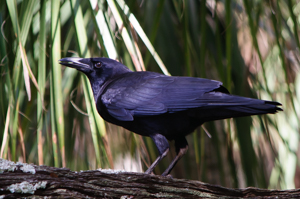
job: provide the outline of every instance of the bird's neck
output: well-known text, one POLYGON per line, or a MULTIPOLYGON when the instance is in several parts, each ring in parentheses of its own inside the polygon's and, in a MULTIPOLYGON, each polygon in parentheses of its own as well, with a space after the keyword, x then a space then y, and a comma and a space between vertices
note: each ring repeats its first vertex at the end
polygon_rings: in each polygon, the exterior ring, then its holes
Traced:
POLYGON ((104 84, 104 81, 100 80, 91 80, 90 78, 90 82, 94 97, 95 101, 96 102, 101 92, 101 89, 104 84))
MULTIPOLYGON (((126 71, 119 74, 116 73, 112 75, 110 74, 104 74, 102 73, 100 77, 88 76, 93 92, 95 101, 97 102, 97 100, 99 97, 103 92, 107 86, 108 85, 113 81, 121 77, 127 73, 129 72, 127 71, 126 71)), ((133 71, 128 71, 131 72, 133 71)))
POLYGON ((101 79, 96 79, 96 80, 89 78, 90 80, 91 86, 92 88, 95 101, 96 103, 97 101, 97 100, 106 87, 112 80, 112 79, 107 80, 101 79))

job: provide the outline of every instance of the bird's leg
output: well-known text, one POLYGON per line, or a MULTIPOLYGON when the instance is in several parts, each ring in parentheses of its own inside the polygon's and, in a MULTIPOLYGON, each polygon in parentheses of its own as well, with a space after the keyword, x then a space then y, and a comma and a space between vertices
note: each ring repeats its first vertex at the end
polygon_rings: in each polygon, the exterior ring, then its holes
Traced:
POLYGON ((180 138, 182 139, 176 139, 175 142, 176 151, 177 155, 176 156, 172 161, 168 167, 163 173, 162 176, 164 176, 168 175, 179 160, 187 151, 188 149, 188 144, 185 138, 180 138))
POLYGON ((164 136, 160 134, 155 134, 157 135, 150 136, 154 142, 158 149, 160 155, 158 157, 151 165, 146 171, 145 174, 150 174, 161 160, 166 156, 169 151, 169 144, 167 140, 164 136))
POLYGON ((169 151, 169 148, 167 148, 167 150, 156 159, 146 171, 145 174, 151 174, 154 169, 161 160, 166 156, 169 151))

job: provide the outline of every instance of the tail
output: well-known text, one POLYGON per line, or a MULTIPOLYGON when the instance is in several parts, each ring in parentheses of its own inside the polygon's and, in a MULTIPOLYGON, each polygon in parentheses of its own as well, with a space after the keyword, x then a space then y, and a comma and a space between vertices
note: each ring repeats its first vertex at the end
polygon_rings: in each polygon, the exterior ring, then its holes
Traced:
MULTIPOLYGON (((256 115, 269 114, 274 114, 278 112, 279 111, 283 111, 279 106, 281 106, 281 104, 277 102, 273 101, 267 101, 261 100, 253 99, 252 98, 253 102, 249 104, 247 101, 243 106, 243 104, 235 106, 230 106, 224 107, 228 110, 230 110, 234 112, 242 114, 240 115, 242 116, 256 115)), ((245 98, 248 99, 250 98, 245 98)))
POLYGON ((277 106, 281 106, 280 102, 262 100, 243 97, 227 94, 223 94, 221 98, 215 98, 214 102, 209 104, 209 106, 205 107, 206 111, 205 112, 205 117, 204 117, 206 121, 216 120, 229 118, 249 116, 254 115, 273 114, 283 110, 277 106))

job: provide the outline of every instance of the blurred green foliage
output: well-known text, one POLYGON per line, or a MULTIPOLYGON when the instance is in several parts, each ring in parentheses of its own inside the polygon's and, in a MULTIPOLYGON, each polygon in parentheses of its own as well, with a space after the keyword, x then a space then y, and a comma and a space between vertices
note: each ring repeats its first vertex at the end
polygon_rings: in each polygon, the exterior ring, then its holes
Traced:
MULTIPOLYGON (((154 161, 158 154, 155 146, 149 138, 144 138, 103 121, 97 113, 89 84, 86 78, 73 69, 62 67, 57 63, 60 58, 69 56, 82 57, 108 57, 119 60, 133 70, 145 70, 161 72, 166 74, 209 78, 221 81, 233 94, 282 102, 284 111, 274 115, 258 116, 210 122, 204 125, 213 138, 209 139, 201 127, 187 137, 190 146, 188 153, 178 164, 171 173, 172 177, 194 179, 230 187, 241 187, 254 186, 264 188, 278 188, 282 189, 300 187, 299 174, 300 85, 299 60, 299 41, 300 1, 290 0, 249 1, 221 0, 150 0, 91 0, 87 1, 71 0, 52 1, 48 0, 2 0, 0 4, 0 21, 1 25, 0 46, 0 68, 1 72, 0 87, 0 157, 11 160, 81 170, 101 168, 117 168, 141 172, 154 161)), ((171 147, 171 152, 155 170, 156 175, 162 173, 175 154, 171 147)))

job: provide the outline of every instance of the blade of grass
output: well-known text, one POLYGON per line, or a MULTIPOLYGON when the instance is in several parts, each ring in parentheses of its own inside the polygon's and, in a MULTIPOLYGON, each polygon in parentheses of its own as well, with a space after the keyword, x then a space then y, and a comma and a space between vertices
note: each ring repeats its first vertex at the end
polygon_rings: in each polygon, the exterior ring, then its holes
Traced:
MULTIPOLYGON (((52 1, 51 4, 51 79, 51 97, 52 95, 51 101, 52 119, 52 127, 55 127, 52 129, 53 141, 53 152, 58 153, 56 144, 59 142, 62 164, 63 167, 66 167, 65 154, 64 122, 63 111, 63 104, 61 80, 61 67, 58 62, 60 58, 61 41, 60 34, 61 36, 60 21, 60 1, 52 1), (57 142, 54 141, 57 140, 57 142)), ((55 165, 58 166, 58 154, 56 154, 55 165)))
MULTIPOLYGON (((9 98, 12 97, 13 92, 10 75, 11 74, 8 65, 8 59, 6 46, 7 40, 5 37, 5 33, 3 32, 1 27, 0 46, 0 56, 3 57, 0 61, 0 73, 4 75, 0 82, 0 93, 2 94, 0 97, 1 97, 0 102, 0 117, 5 119, 7 111, 6 110, 9 105, 10 101, 9 98)), ((5 20, 4 22, 1 14, 0 16, 0 24, 5 25, 5 20)), ((0 128, 0 132, 4 131, 4 127, 3 124, 0 128)), ((3 138, 1 134, 0 139, 0 140, 3 138)))
POLYGON ((141 68, 137 69, 137 71, 145 71, 145 67, 141 53, 141 52, 138 46, 138 40, 136 32, 134 28, 133 27, 132 22, 130 25, 130 29, 133 40, 132 39, 136 52, 136 54, 140 62, 141 68))
POLYGON ((134 47, 132 40, 129 35, 127 29, 124 24, 119 12, 113 0, 107 0, 107 2, 111 10, 116 22, 120 32, 121 32, 122 37, 128 51, 130 55, 134 65, 136 69, 138 69, 142 68, 134 47))
POLYGON ((39 165, 43 165, 44 164, 43 151, 43 144, 42 142, 43 138, 42 134, 43 124, 43 105, 45 88, 46 80, 46 51, 45 53, 46 45, 46 0, 42 0, 41 2, 40 15, 40 21, 39 42, 39 48, 40 46, 38 65, 38 85, 40 89, 40 91, 37 95, 37 119, 38 117, 37 126, 37 133, 38 157, 38 161, 39 165))
POLYGON ((1 146, 0 157, 1 158, 7 159, 7 152, 9 136, 8 135, 8 131, 10 119, 11 115, 10 117, 10 109, 11 105, 9 105, 7 111, 5 123, 5 126, 3 134, 3 138, 1 146))
POLYGON ((117 59, 117 52, 107 24, 105 20, 105 17, 102 8, 103 6, 97 4, 99 3, 95 0, 90 0, 90 8, 94 11, 92 12, 96 12, 97 5, 100 8, 97 13, 92 15, 93 16, 93 20, 96 28, 97 37, 99 40, 102 46, 104 46, 104 56, 107 56, 112 59, 117 59))
POLYGON ((17 135, 18 125, 19 113, 21 94, 20 94, 17 99, 16 102, 13 112, 12 119, 12 129, 11 142, 11 148, 10 146, 11 152, 11 159, 14 161, 18 160, 16 159, 16 155, 17 145, 17 135))
POLYGON ((218 68, 219 77, 220 77, 222 82, 226 82, 226 78, 224 72, 224 66, 222 60, 223 62, 223 55, 222 51, 223 47, 222 45, 221 38, 220 27, 221 25, 219 21, 219 17, 217 11, 217 3, 216 3, 214 11, 215 21, 214 19, 216 26, 215 34, 216 40, 216 46, 217 56, 215 60, 216 60, 217 70, 218 68))
POLYGON ((185 12, 183 16, 183 21, 182 21, 184 28, 183 28, 184 46, 184 63, 187 70, 187 74, 190 76, 193 76, 193 71, 191 63, 190 49, 189 42, 189 20, 187 12, 188 12, 188 3, 184 2, 182 3, 186 6, 184 6, 184 12, 185 12))
POLYGON ((232 41, 232 36, 231 32, 232 30, 231 26, 232 26, 231 22, 232 18, 231 13, 231 0, 225 0, 225 4, 226 16, 225 14, 226 22, 226 58, 227 62, 226 71, 226 87, 230 93, 231 91, 231 69, 232 71, 231 60, 232 56, 231 52, 232 46, 231 47, 232 41))
MULTIPOLYGON (((55 114, 54 97, 54 87, 52 86, 50 86, 50 103, 51 101, 50 107, 51 113, 50 118, 51 116, 51 121, 52 143, 53 156, 54 160, 54 165, 55 167, 59 167, 60 165, 59 161, 60 162, 59 158, 58 153, 57 133, 55 129, 56 129, 55 120, 55 114)), ((50 80, 50 85, 53 82, 52 75, 51 73, 50 80)))
MULTIPOLYGON (((151 31, 149 39, 150 44, 155 42, 155 40, 158 30, 160 22, 163 12, 163 11, 165 0, 162 0, 158 1, 156 12, 154 14, 153 27, 151 27, 151 31)), ((145 56, 145 61, 144 61, 146 68, 149 62, 151 54, 152 55, 148 50, 145 56)))
POLYGON ((18 38, 19 36, 19 31, 20 33, 18 22, 18 17, 16 9, 17 9, 16 2, 17 1, 6 0, 7 7, 9 12, 13 27, 15 33, 18 38))
POLYGON ((168 71, 157 53, 156 52, 153 46, 145 33, 134 15, 130 12, 129 8, 125 3, 123 0, 117 0, 117 2, 122 10, 123 10, 124 14, 127 15, 129 20, 136 31, 154 58, 164 74, 166 75, 170 75, 168 71))
POLYGON ((206 0, 202 0, 200 3, 200 26, 201 36, 200 53, 200 61, 201 73, 201 77, 206 77, 205 59, 206 51, 207 48, 206 43, 207 38, 206 37, 206 33, 207 29, 206 24, 206 0))
POLYGON ((24 49, 21 44, 20 42, 19 44, 19 48, 21 53, 21 57, 23 68, 23 72, 25 84, 26 89, 28 97, 28 101, 32 100, 31 99, 31 90, 30 86, 29 75, 26 62, 24 53, 24 49))
POLYGON ((292 0, 288 0, 288 8, 290 13, 291 19, 292 17, 294 31, 293 34, 294 32, 294 37, 296 41, 296 43, 298 47, 299 48, 300 48, 300 44, 298 34, 298 23, 296 17, 296 16, 293 11, 294 2, 293 4, 292 0))

